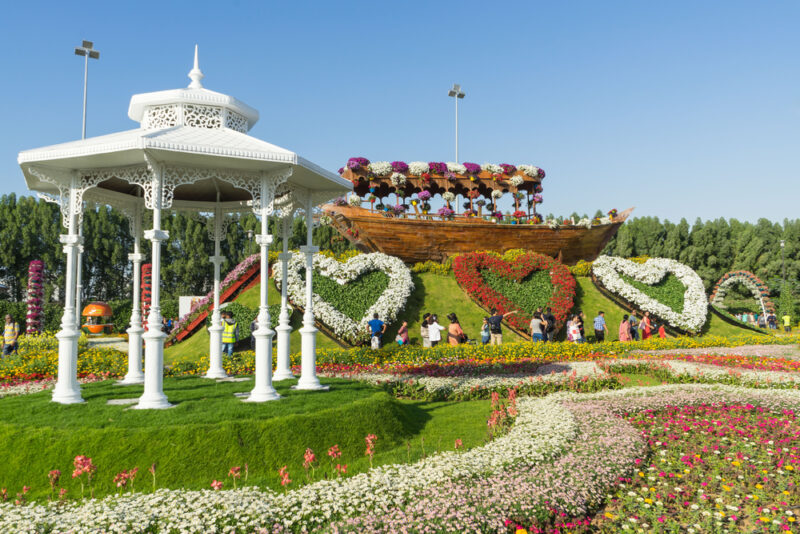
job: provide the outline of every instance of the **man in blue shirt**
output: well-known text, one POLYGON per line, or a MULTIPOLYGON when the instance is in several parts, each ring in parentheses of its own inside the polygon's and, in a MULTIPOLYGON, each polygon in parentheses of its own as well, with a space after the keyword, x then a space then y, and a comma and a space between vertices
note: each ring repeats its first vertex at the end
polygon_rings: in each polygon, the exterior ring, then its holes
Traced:
POLYGON ((372 348, 380 348, 380 344, 381 338, 386 329, 385 323, 378 318, 378 314, 375 313, 372 320, 369 321, 368 324, 371 334, 371 344, 372 348))
POLYGON ((603 311, 599 311, 597 316, 594 319, 594 325, 595 337, 597 342, 603 342, 608 331, 605 320, 603 311))

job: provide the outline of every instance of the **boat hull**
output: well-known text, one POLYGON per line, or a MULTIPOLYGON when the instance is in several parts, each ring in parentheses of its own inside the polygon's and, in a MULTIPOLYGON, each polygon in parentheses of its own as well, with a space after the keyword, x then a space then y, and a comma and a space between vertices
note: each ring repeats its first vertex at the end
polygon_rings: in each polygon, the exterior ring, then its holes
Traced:
POLYGON ((323 205, 324 212, 331 217, 333 226, 345 237, 364 252, 379 252, 398 257, 407 263, 423 262, 429 260, 440 262, 455 254, 484 250, 503 252, 513 249, 526 249, 558 258, 566 264, 574 264, 581 260, 592 261, 598 256, 633 209, 627 210, 614 219, 612 223, 593 226, 589 228, 569 225, 552 228, 546 225, 497 224, 477 219, 458 219, 447 221, 418 218, 405 218, 387 217, 358 207, 323 205))

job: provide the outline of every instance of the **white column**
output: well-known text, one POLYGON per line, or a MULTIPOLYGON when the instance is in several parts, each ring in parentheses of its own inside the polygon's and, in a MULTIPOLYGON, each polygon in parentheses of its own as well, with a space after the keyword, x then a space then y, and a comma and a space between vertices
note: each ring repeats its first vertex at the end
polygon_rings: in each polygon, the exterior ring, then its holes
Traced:
POLYGON ((77 223, 77 211, 80 207, 77 200, 79 186, 77 177, 73 177, 70 188, 68 227, 68 233, 60 235, 60 241, 64 246, 64 250, 66 254, 66 273, 65 306, 61 324, 61 329, 56 336, 59 341, 59 353, 57 381, 52 394, 52 401, 64 404, 71 404, 84 402, 81 396, 80 386, 77 379, 78 340, 80 332, 77 328, 76 311, 75 307, 76 301, 75 296, 76 288, 77 252, 82 239, 76 233, 77 223))
POLYGON ((313 255, 320 250, 312 245, 313 227, 313 199, 312 192, 308 191, 306 206, 307 246, 299 248, 306 255, 306 295, 305 310, 303 320, 303 326, 300 330, 301 336, 301 376, 295 389, 308 390, 321 390, 329 388, 322 385, 316 375, 316 332, 312 298, 313 290, 313 255))
POLYGON ((288 250, 289 227, 291 223, 291 216, 287 216, 282 221, 282 229, 283 251, 279 256, 281 264, 282 275, 281 294, 281 307, 279 319, 279 324, 276 328, 277 334, 277 366, 274 378, 276 381, 295 378, 291 370, 290 351, 290 336, 292 329, 290 325, 290 313, 288 301, 287 278, 288 262, 291 258, 291 254, 288 250))
POLYGON ((151 295, 151 303, 147 319, 148 330, 143 336, 145 344, 145 365, 144 390, 135 409, 163 409, 171 406, 163 392, 163 362, 164 340, 167 336, 162 330, 162 317, 160 311, 160 270, 161 242, 168 240, 168 233, 161 229, 161 210, 163 198, 163 187, 161 169, 154 165, 154 178, 156 182, 153 194, 153 229, 145 232, 144 237, 152 242, 151 262, 152 266, 151 295))
POLYGON ((214 216, 214 233, 215 255, 209 258, 214 266, 214 293, 213 310, 211 320, 211 325, 208 329, 210 339, 209 368, 204 378, 215 379, 227 378, 228 376, 222 365, 222 334, 223 328, 221 319, 220 302, 220 270, 221 264, 224 258, 221 255, 220 242, 222 238, 222 228, 221 211, 218 204, 214 216))
POLYGON ((83 243, 82 222, 82 218, 81 216, 78 226, 78 234, 80 241, 77 251, 76 266, 76 288, 75 297, 76 319, 76 328, 80 333, 81 327, 81 314, 82 310, 81 306, 82 296, 82 258, 84 250, 83 243))
POLYGON ((133 276, 133 295, 132 312, 130 322, 130 327, 127 331, 129 336, 128 343, 128 371, 125 377, 117 383, 122 384, 140 384, 144 382, 144 374, 142 370, 142 335, 144 331, 142 324, 141 307, 141 265, 145 257, 141 252, 141 235, 142 217, 141 210, 137 206, 134 218, 133 228, 134 234, 134 252, 127 257, 132 262, 133 276))
POLYGON ((255 385, 246 402, 262 402, 280 399, 279 395, 272 385, 272 339, 275 333, 270 327, 270 319, 268 305, 268 249, 273 239, 272 235, 268 234, 268 211, 269 205, 272 201, 272 196, 268 190, 266 182, 262 182, 261 209, 261 233, 256 236, 256 241, 260 246, 260 305, 258 319, 258 328, 253 334, 256 346, 255 355, 255 385))

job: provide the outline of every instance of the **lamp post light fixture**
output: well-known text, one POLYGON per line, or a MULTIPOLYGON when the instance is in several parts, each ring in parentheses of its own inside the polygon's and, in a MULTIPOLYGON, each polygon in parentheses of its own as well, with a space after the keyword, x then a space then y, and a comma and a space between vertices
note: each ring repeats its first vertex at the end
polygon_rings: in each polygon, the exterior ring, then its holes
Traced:
POLYGON ((82 42, 82 46, 75 48, 75 55, 81 56, 85 56, 84 81, 83 106, 82 137, 84 140, 86 136, 86 120, 87 98, 88 70, 88 58, 99 59, 99 51, 93 49, 93 42, 84 40, 82 42))
POLYGON ((785 251, 784 253, 785 245, 785 240, 781 239, 780 242, 782 261, 782 283, 781 296, 781 300, 784 301, 785 296, 783 292, 785 291, 785 251))
POLYGON ((251 253, 251 245, 254 233, 252 229, 248 230, 247 231, 248 245, 247 247, 248 253, 251 253))
MULTIPOLYGON (((82 139, 86 139, 86 121, 87 99, 88 73, 88 58, 99 59, 99 51, 93 49, 93 42, 89 41, 83 40, 81 46, 75 48, 74 53, 79 56, 84 56, 85 60, 84 75, 83 107, 82 120, 82 139)), ((78 256, 76 278, 76 313, 78 328, 80 331, 81 313, 82 273, 82 252, 83 248, 81 244, 78 250, 78 256)), ((80 239, 82 237, 82 223, 78 231, 80 239)))
POLYGON ((448 96, 453 97, 455 101, 455 163, 459 162, 458 151, 458 100, 465 98, 465 92, 461 88, 460 84, 454 84, 452 88, 448 92, 448 96))

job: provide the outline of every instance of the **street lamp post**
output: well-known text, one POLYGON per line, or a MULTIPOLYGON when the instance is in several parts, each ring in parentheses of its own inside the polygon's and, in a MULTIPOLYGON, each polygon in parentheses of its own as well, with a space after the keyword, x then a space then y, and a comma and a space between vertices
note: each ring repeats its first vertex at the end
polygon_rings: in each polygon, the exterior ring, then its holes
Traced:
POLYGON ((448 96, 454 97, 455 102, 455 163, 459 162, 458 151, 458 100, 465 98, 465 92, 461 91, 461 86, 458 84, 454 84, 452 88, 448 91, 448 96))
POLYGON ((252 253, 251 250, 251 245, 254 233, 253 235, 253 229, 251 229, 247 231, 248 244, 247 247, 248 255, 252 253))
POLYGON ((786 290, 785 285, 785 251, 784 253, 785 245, 785 240, 781 239, 780 242, 782 261, 782 282, 781 297, 781 301, 786 302, 785 297, 784 291, 786 290))
MULTIPOLYGON (((76 47, 74 51, 76 55, 85 57, 84 80, 83 102, 82 125, 82 139, 86 139, 86 121, 87 99, 88 75, 88 58, 99 59, 99 51, 93 49, 93 42, 84 40, 81 47, 76 47)), ((80 329, 82 281, 82 259, 83 247, 81 244, 78 249, 77 269, 76 278, 76 316, 78 329, 80 329)), ((79 236, 82 240, 82 224, 80 224, 78 230, 79 236)))

